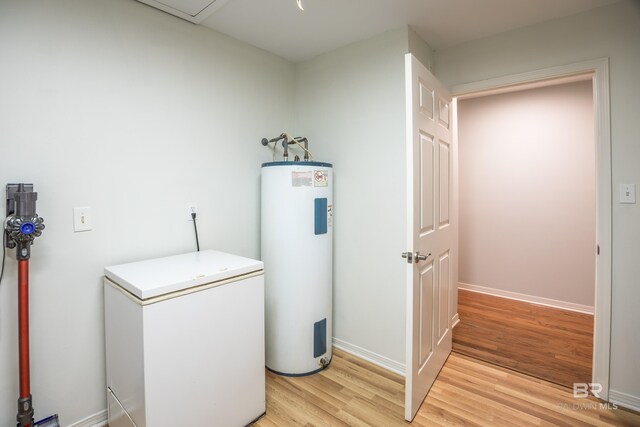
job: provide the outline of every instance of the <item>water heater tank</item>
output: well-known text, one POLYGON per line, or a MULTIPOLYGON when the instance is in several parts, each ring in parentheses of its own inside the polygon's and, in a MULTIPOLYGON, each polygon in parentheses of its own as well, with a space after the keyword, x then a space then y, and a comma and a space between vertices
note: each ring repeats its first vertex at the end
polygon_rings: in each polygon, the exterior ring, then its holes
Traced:
POLYGON ((331 341, 332 335, 332 265, 333 187, 332 164, 305 161, 301 162, 270 162, 262 165, 262 258, 265 267, 266 367, 279 374, 294 376, 308 375, 323 369, 332 357, 331 341))

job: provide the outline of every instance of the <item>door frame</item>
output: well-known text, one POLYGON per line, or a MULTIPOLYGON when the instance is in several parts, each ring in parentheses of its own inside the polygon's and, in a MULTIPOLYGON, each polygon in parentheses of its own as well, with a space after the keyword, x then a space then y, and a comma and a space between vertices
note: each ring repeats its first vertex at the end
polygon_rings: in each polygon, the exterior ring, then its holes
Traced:
MULTIPOLYGON (((609 401, 611 326, 612 254, 612 180, 609 75, 609 58, 600 58, 582 62, 558 66, 458 85, 450 88, 454 100, 477 95, 481 92, 497 93, 501 91, 506 91, 511 87, 531 84, 543 86, 545 81, 566 78, 591 75, 593 86, 593 92, 596 150, 596 241, 599 246, 600 252, 596 259, 596 273, 594 315, 594 333, 592 383, 599 383, 603 388, 597 397, 609 401)), ((458 135, 455 131, 453 137, 457 145, 458 135)))

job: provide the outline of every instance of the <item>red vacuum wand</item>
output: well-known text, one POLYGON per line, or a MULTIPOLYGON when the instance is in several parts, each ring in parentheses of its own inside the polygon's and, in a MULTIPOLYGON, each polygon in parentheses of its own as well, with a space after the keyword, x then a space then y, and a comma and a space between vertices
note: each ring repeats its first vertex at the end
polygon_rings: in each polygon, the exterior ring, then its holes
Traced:
MULTIPOLYGON (((33 409, 31 405, 30 378, 29 328, 29 260, 20 260, 18 263, 18 317, 19 339, 19 376, 20 388, 19 403, 26 403, 28 406, 22 409, 29 413, 33 420, 33 409)), ((31 424, 22 424, 27 427, 31 424)))
MULTIPOLYGON (((32 427, 41 423, 34 423, 34 412, 30 387, 29 316, 29 260, 31 252, 31 247, 36 237, 40 236, 44 227, 44 221, 36 214, 36 207, 37 193, 33 191, 33 184, 7 184, 7 218, 4 230, 7 248, 16 248, 16 257, 18 261, 18 318, 19 340, 19 367, 20 395, 19 393, 17 419, 19 427, 32 427)), ((57 415, 54 420, 57 425, 57 415)))

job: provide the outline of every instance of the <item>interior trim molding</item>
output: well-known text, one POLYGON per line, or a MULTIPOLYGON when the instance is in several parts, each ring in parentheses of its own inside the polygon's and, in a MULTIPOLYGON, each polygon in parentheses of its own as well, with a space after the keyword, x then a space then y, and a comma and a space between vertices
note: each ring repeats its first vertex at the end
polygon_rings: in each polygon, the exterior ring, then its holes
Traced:
POLYGON ((81 420, 69 425, 69 427, 102 427, 107 425, 107 410, 105 409, 81 420))
POLYGON ((594 307, 590 306, 556 300, 543 297, 534 296, 508 291, 459 282, 458 285, 458 289, 490 295, 529 303, 539 305, 551 307, 594 315, 594 307))
POLYGON ((339 339, 334 337, 332 343, 334 347, 372 363, 390 371, 405 377, 406 373, 406 369, 405 364, 401 363, 358 346, 339 339))
POLYGON ((610 381, 611 318, 612 300, 612 175, 611 152, 610 95, 609 58, 605 57, 571 64, 565 64, 552 67, 478 81, 454 86, 450 89, 454 97, 462 97, 489 90, 586 74, 590 74, 593 86, 594 112, 597 162, 596 167, 597 182, 596 187, 596 239, 599 249, 599 254, 596 258, 596 286, 594 314, 594 338, 592 382, 601 384, 603 388, 601 394, 603 400, 608 400, 610 381))
POLYGON ((609 392, 609 400, 610 402, 629 409, 640 412, 640 397, 637 397, 611 389, 609 392))
POLYGON ((456 327, 460 322, 459 315, 459 313, 456 313, 452 318, 452 329, 456 327))

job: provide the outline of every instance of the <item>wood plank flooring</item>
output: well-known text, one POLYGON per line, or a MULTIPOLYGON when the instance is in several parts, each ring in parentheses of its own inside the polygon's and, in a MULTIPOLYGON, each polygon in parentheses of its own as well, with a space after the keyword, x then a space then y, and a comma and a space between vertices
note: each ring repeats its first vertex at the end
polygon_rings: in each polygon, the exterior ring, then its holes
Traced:
MULTIPOLYGON (((594 398, 574 399, 570 390, 564 387, 452 352, 411 426, 640 426, 640 415, 620 409, 600 407, 600 402, 594 398)), ((339 350, 334 350, 334 357, 329 368, 313 376, 297 378, 283 377, 267 372, 267 414, 254 424, 260 427, 319 426, 370 426, 391 427, 409 425, 403 420, 404 408, 404 378, 339 350)))
POLYGON ((591 382, 593 338, 593 316, 585 314, 522 302, 464 290, 458 290, 458 308, 460 323, 454 328, 453 339, 453 350, 460 353, 572 388, 574 382, 591 382))

